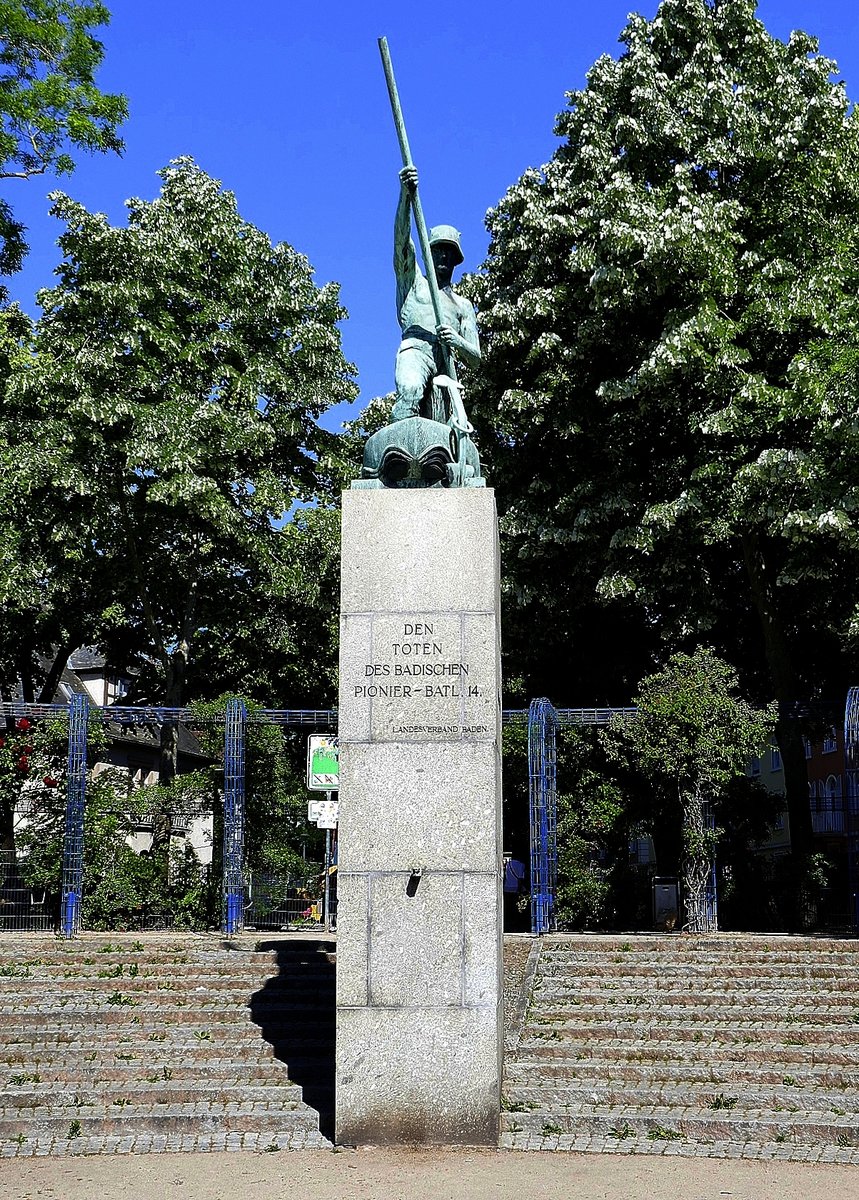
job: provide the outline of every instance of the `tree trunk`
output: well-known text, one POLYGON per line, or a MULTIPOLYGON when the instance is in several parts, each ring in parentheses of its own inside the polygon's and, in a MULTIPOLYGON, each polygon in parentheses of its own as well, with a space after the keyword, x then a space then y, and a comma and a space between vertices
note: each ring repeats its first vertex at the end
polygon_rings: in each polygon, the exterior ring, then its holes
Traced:
POLYGON ((38 703, 52 703, 61 677, 69 657, 78 643, 77 638, 73 641, 66 641, 58 647, 52 664, 46 676, 38 696, 38 703))
POLYGON ((0 853, 7 852, 15 853, 14 822, 14 801, 4 795, 0 800, 0 853))
POLYGON ((743 554, 753 600, 761 626, 766 660, 778 709, 776 735, 782 759, 784 785, 790 826, 791 852, 798 863, 812 851, 813 837, 806 762, 801 730, 796 717, 798 696, 790 649, 778 614, 772 587, 769 581, 758 534, 752 531, 742 537, 743 554))
POLYGON ((684 901, 687 919, 684 927, 691 933, 707 933, 716 931, 716 922, 711 918, 707 908, 707 884, 712 872, 713 860, 708 848, 712 843, 711 831, 706 819, 704 804, 700 796, 696 793, 685 798, 683 820, 683 836, 684 846, 682 870, 683 876, 684 901))
MULTIPOLYGON (((161 724, 158 774, 160 787, 169 788, 176 778, 178 767, 179 725, 176 721, 166 720, 161 724)), ((171 708, 180 706, 183 690, 187 648, 178 647, 170 659, 165 698, 165 705, 171 708)), ((165 802, 153 815, 153 830, 152 853, 154 857, 168 857, 173 823, 173 809, 165 802)))
MULTIPOLYGON (((14 811, 15 803, 10 795, 0 794, 0 852, 7 851, 15 852, 14 825, 14 811)), ((12 736, 15 724, 14 720, 11 716, 6 718, 4 722, 0 722, 0 736, 12 736)), ((0 701, 5 697, 0 692, 0 701)))
POLYGON ((21 654, 18 665, 19 678, 22 698, 25 703, 33 703, 35 699, 35 695, 32 671, 32 661, 30 653, 21 654))
MULTIPOLYGON (((169 660, 165 703, 168 708, 181 707, 183 700, 190 646, 190 638, 186 636, 181 639, 169 660)), ((162 723, 160 737, 159 770, 159 786, 170 787, 175 780, 178 770, 179 722, 167 720, 162 723)), ((168 858, 173 821, 173 811, 166 807, 154 814, 152 851, 153 855, 168 858)), ((193 593, 189 600, 190 610, 187 615, 186 628, 193 615, 193 593)))

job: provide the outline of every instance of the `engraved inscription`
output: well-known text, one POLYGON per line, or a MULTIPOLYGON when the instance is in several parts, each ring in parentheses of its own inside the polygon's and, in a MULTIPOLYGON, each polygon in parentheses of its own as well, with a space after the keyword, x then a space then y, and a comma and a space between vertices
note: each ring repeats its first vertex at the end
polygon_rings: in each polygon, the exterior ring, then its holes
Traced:
POLYGON ((366 729, 370 739, 427 736, 434 739, 493 736, 496 720, 496 626, 491 614, 373 615, 368 623, 354 626, 363 631, 359 642, 355 640, 341 684, 356 728, 366 729))
MULTIPOLYGON (((428 659, 444 659, 446 654, 445 643, 435 635, 435 623, 423 622, 403 622, 401 638, 390 642, 387 648, 392 657, 392 662, 377 661, 364 664, 364 679, 383 679, 384 683, 359 683, 354 685, 353 697, 361 699, 418 699, 458 699, 463 695, 477 698, 480 694, 480 685, 468 684, 461 690, 461 685, 452 683, 427 683, 421 685, 386 682, 400 677, 441 679, 445 678, 466 679, 470 672, 470 664, 460 661, 424 661, 428 659), (414 658, 422 661, 400 661, 414 658), (406 640, 418 637, 424 640, 406 640)), ((448 732, 448 727, 432 728, 434 732, 448 732)), ((417 727, 409 732, 423 731, 417 727)))

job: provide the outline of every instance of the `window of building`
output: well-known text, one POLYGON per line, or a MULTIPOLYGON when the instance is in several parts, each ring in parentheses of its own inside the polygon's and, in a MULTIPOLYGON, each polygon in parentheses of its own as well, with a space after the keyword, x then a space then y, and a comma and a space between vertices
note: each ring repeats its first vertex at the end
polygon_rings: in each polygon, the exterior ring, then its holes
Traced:
POLYGON ((833 752, 837 749, 836 732, 833 727, 824 738, 822 748, 824 753, 829 753, 833 752))
POLYGON ((777 746, 772 746, 770 750, 770 769, 773 771, 778 771, 782 769, 782 762, 780 750, 777 746))
POLYGON ((753 778, 761 774, 761 761, 759 757, 752 757, 750 762, 749 773, 753 778))
POLYGON ((812 747, 810 739, 803 737, 803 743, 806 761, 812 757, 812 747))
POLYGON ((841 811, 842 807, 842 789, 840 777, 831 774, 827 779, 824 786, 825 790, 826 806, 829 811, 841 811))

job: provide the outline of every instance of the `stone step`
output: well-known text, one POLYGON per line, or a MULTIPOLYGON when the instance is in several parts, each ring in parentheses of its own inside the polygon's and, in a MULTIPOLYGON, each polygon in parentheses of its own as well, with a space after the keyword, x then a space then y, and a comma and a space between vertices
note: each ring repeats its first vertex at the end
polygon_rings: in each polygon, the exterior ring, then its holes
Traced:
POLYGON ((0 958, 7 957, 21 960, 91 958, 99 959, 119 955, 159 958, 210 959, 217 957, 250 961, 276 957, 305 957, 315 954, 336 953, 336 941, 314 937, 282 937, 276 934, 269 938, 256 938, 253 944, 237 947, 211 934, 204 934, 163 941, 148 935, 121 935, 116 933, 93 937, 83 934, 71 940, 39 934, 23 941, 6 932, 0 947, 0 958))
POLYGON ((4 987, 25 987, 38 980, 41 986, 73 986, 75 982, 121 979, 151 986, 161 983, 171 983, 182 988, 195 984, 255 987, 258 982, 279 979, 316 985, 334 978, 335 967, 287 966, 270 963, 263 969, 234 969, 229 962, 218 969, 201 968, 188 969, 184 963, 157 969, 144 962, 136 964, 125 962, 112 965, 92 964, 47 968, 43 966, 32 966, 22 969, 14 965, 7 965, 4 973, 0 975, 4 987))
POLYGON ((252 1021, 247 1013, 236 1013, 234 1018, 215 1021, 199 1014, 196 1022, 172 1023, 157 1019, 111 1023, 99 1021, 100 1014, 93 1014, 90 1022, 72 1023, 34 1023, 21 1028, 10 1027, 4 1030, 0 1039, 0 1062, 10 1055, 19 1054, 22 1046, 49 1046, 53 1049, 70 1047, 87 1051, 102 1048, 114 1049, 131 1044, 153 1050, 160 1044, 193 1048, 235 1045, 242 1048, 277 1041, 283 1043, 301 1035, 302 1043, 331 1042, 335 1028, 334 1020, 313 1023, 274 1021, 263 1026, 252 1021))
POLYGON ((824 1007, 794 1009, 787 1006, 772 1008, 748 1006, 697 1007, 691 1006, 664 1006, 620 1003, 589 1007, 571 1006, 564 1008, 553 1005, 531 1011, 525 1030, 536 1035, 542 1030, 562 1029, 571 1024, 591 1027, 595 1026, 614 1025, 624 1029, 636 1023, 652 1028, 683 1026, 699 1032, 711 1027, 719 1029, 732 1028, 737 1029, 737 1040, 744 1040, 749 1029, 766 1028, 790 1035, 792 1031, 828 1029, 846 1040, 850 1030, 859 1031, 859 1014, 852 1006, 832 1009, 824 1007))
MULTIPOLYGON (((108 1033, 133 1028, 149 1033, 166 1024, 181 1026, 194 1025, 220 1031, 224 1028, 237 1027, 252 1030, 260 1025, 291 1025, 298 1015, 319 1027, 334 1026, 335 1006, 307 1008, 294 1004, 273 1004, 269 1007, 237 1003, 235 1007, 210 1004, 172 1004, 154 1008, 122 1003, 112 1005, 106 1001, 102 1004, 92 1004, 54 1009, 36 1009, 31 1014, 32 1031, 48 1036, 52 1033, 70 1032, 96 1024, 108 1033)), ((0 1013, 0 1040, 22 1031, 22 1018, 15 1019, 12 1013, 0 1013)))
POLYGON ((854 937, 817 936, 813 937, 778 934, 738 934, 722 933, 714 935, 616 934, 574 934, 549 934, 543 940, 543 949, 546 954, 592 951, 602 954, 643 952, 677 954, 691 956, 705 952, 736 955, 758 952, 777 954, 820 954, 839 952, 847 954, 859 952, 859 947, 854 937))
POLYGON ((10 954, 8 941, 0 940, 0 1153, 37 1154, 244 1147, 258 1149, 331 1145, 320 1133, 320 1114, 329 1122, 333 1107, 333 1075, 335 966, 327 942, 323 951, 303 942, 286 951, 278 941, 261 951, 203 948, 183 940, 157 943, 111 937, 83 939, 74 949, 56 943, 28 944, 24 953, 10 954))
POLYGON ((122 1106, 131 1105, 212 1103, 227 1104, 281 1103, 293 1107, 303 1102, 301 1088, 288 1080, 285 1070, 282 1083, 257 1084, 238 1082, 227 1084, 219 1080, 178 1081, 163 1078, 163 1074, 153 1070, 146 1080, 133 1083, 126 1080, 90 1081, 76 1089, 65 1089, 59 1098, 55 1084, 47 1083, 0 1086, 0 1115, 10 1115, 11 1110, 54 1110, 60 1105, 87 1108, 114 1104, 118 1100, 122 1106))
POLYGON ((505 1067, 505 1077, 508 1088, 518 1090, 528 1085, 548 1089, 588 1081, 604 1085, 629 1083, 640 1086, 684 1085, 699 1084, 727 1090, 738 1087, 784 1086, 798 1091, 828 1089, 843 1093, 859 1090, 859 1063, 854 1069, 825 1065, 778 1064, 770 1060, 757 1063, 740 1063, 732 1061, 696 1063, 684 1060, 679 1064, 654 1061, 624 1061, 596 1054, 587 1058, 560 1058, 536 1062, 532 1060, 509 1060, 505 1067))
POLYGON ((0 1095, 4 1086, 13 1087, 44 1083, 61 1095, 67 1090, 79 1091, 100 1083, 121 1085, 130 1088, 144 1086, 155 1075, 177 1083, 195 1087, 201 1081, 215 1083, 219 1086, 286 1086, 287 1082, 298 1082, 313 1077, 323 1086, 331 1076, 333 1059, 329 1049, 326 1055, 297 1057, 289 1063, 271 1056, 255 1060, 238 1056, 228 1059, 214 1057, 190 1062, 182 1058, 157 1057, 140 1055, 118 1060, 108 1056, 92 1062, 64 1062, 59 1065, 49 1056, 0 1066, 0 1095))
POLYGON ((190 964, 178 962, 153 963, 142 958, 132 961, 127 959, 113 963, 97 962, 69 962, 53 965, 38 963, 23 965, 16 962, 0 963, 0 979, 4 988, 38 980, 43 984, 70 984, 75 980, 136 979, 140 982, 171 982, 184 987, 190 982, 210 983, 217 982, 253 987, 273 979, 291 979, 296 981, 323 982, 334 978, 335 967, 326 961, 322 964, 312 964, 279 962, 273 959, 263 964, 251 965, 234 964, 231 960, 210 964, 190 964))
POLYGON ((765 1110, 755 1113, 716 1112, 694 1108, 680 1109, 656 1106, 644 1109, 626 1105, 597 1107, 585 1103, 560 1110, 544 1109, 502 1114, 501 1132, 531 1131, 537 1135, 580 1134, 623 1140, 630 1135, 660 1140, 690 1139, 699 1142, 721 1140, 736 1142, 789 1142, 804 1145, 834 1144, 844 1146, 859 1146, 859 1118, 856 1114, 842 1116, 826 1113, 773 1113, 765 1110))
POLYGON ((164 1153, 204 1153, 238 1151, 258 1153, 284 1151, 333 1150, 333 1143, 317 1130, 303 1129, 273 1132, 237 1132, 225 1131, 210 1133, 195 1131, 180 1133, 162 1133, 123 1131, 123 1135, 58 1137, 27 1137, 22 1135, 0 1146, 0 1156, 30 1157, 35 1156, 70 1157, 164 1153))
POLYGON ((721 1003, 691 996, 686 1002, 665 1001, 655 994, 651 999, 635 995, 579 1003, 564 1003, 557 997, 541 997, 539 1016, 531 1022, 534 1026, 562 1023, 571 1019, 578 1021, 596 1021, 663 1020, 670 1023, 728 1022, 818 1026, 823 1025, 844 1025, 859 1028, 859 996, 851 1000, 846 996, 842 1004, 808 1003, 806 997, 793 1002, 781 997, 777 1002, 757 1003, 751 997, 747 1002, 738 1004, 726 998, 721 1003))
POLYGON ((77 1042, 41 1040, 24 1035, 16 1042, 0 1048, 0 1069, 5 1065, 16 1069, 19 1063, 37 1061, 42 1053, 48 1063, 54 1058, 74 1065, 85 1066, 92 1062, 129 1062, 150 1061, 159 1066, 185 1060, 193 1062, 218 1062, 227 1059, 263 1064, 274 1058, 292 1061, 298 1057, 307 1060, 333 1055, 333 1038, 301 1039, 300 1043, 286 1042, 269 1043, 260 1037, 239 1039, 232 1037, 221 1040, 183 1041, 168 1035, 156 1043, 120 1041, 107 1044, 93 1040, 77 1042))
MULTIPOLYGON (((41 1028, 52 1026, 72 1027, 97 1021, 102 1025, 151 1024, 158 1022, 223 1024, 237 1021, 261 1023, 275 1020, 290 1024, 297 1020, 319 1024, 333 1022, 335 1010, 333 998, 321 999, 312 1006, 282 997, 250 1002, 242 998, 231 1004, 219 996, 179 998, 165 997, 159 1004, 143 999, 136 1001, 125 992, 113 1000, 106 996, 71 999, 54 1003, 40 1001, 30 1007, 28 1020, 41 1028)), ((21 1026, 21 1008, 14 1012, 3 1005, 0 1009, 0 1039, 6 1029, 15 1029, 21 1026)))
POLYGON ((40 1058, 0 1064, 0 1096, 3 1088, 42 1087, 55 1090, 114 1085, 128 1089, 150 1083, 153 1074, 171 1080, 175 1085, 229 1087, 242 1085, 257 1086, 289 1086, 283 1082, 287 1075, 287 1065, 272 1058, 264 1062, 252 1062, 243 1057, 227 1058, 212 1058, 199 1062, 188 1062, 183 1057, 173 1060, 117 1062, 113 1057, 86 1063, 58 1062, 54 1055, 46 1054, 40 1058))
POLYGON ((569 1013, 548 1008, 538 1016, 533 1016, 524 1027, 523 1037, 554 1041, 559 1037, 579 1036, 576 1031, 591 1031, 596 1036, 603 1036, 610 1025, 619 1037, 654 1037, 654 1031, 667 1030, 685 1042, 707 1040, 742 1042, 764 1031, 769 1031, 775 1040, 792 1044, 797 1038, 807 1042, 837 1040, 851 1046, 859 1036, 859 1023, 848 1014, 837 1014, 828 1018, 826 1014, 758 1013, 740 1015, 719 1010, 710 1016, 703 1010, 690 1009, 661 1011, 638 1006, 583 1013, 578 1008, 569 1013))
POLYGON ((716 986, 675 987, 633 980, 607 986, 578 985, 575 979, 561 986, 542 982, 532 990, 532 1002, 547 1005, 555 1003, 579 1008, 588 1003, 633 1004, 639 1002, 653 1003, 665 996, 666 1002, 680 1005, 708 1003, 715 1007, 729 1002, 735 1005, 755 1004, 760 996, 763 1001, 786 1005, 801 1004, 817 1007, 822 1003, 859 1010, 859 981, 817 981, 812 985, 785 986, 776 981, 769 981, 759 986, 733 983, 729 989, 721 983, 716 986))
POLYGON ((766 1041, 773 1046, 816 1045, 826 1046, 836 1043, 859 1054, 859 1026, 840 1025, 836 1028, 811 1026, 785 1022, 780 1029, 775 1023, 766 1024, 747 1021, 714 1019, 702 1027, 691 1022, 645 1020, 638 1012, 633 1012, 625 1019, 617 1015, 608 1020, 586 1021, 577 1012, 574 1019, 553 1021, 539 1026, 532 1018, 523 1031, 519 1047, 542 1042, 584 1042, 596 1039, 613 1039, 619 1042, 658 1040, 662 1042, 734 1045, 751 1045, 760 1040, 762 1034, 767 1034, 766 1041))
MULTIPOLYGON (((786 1046, 760 1041, 753 1045, 742 1046, 713 1042, 678 1046, 677 1042, 656 1040, 622 1042, 615 1038, 610 1048, 611 1061, 625 1061, 657 1063, 779 1063, 786 1073, 791 1073, 794 1066, 826 1065, 836 1067, 859 1068, 859 1050, 845 1050, 841 1045, 786 1046)), ((606 1060, 606 1046, 594 1040, 590 1042, 583 1039, 578 1046, 572 1047, 570 1043, 520 1042, 517 1048, 517 1060, 537 1066, 557 1058, 569 1061, 580 1061, 593 1059, 606 1060)))
POLYGON ((0 1143, 22 1136, 29 1138, 63 1138, 76 1136, 139 1135, 143 1133, 282 1132, 299 1129, 318 1132, 319 1113, 303 1105, 294 1109, 287 1106, 195 1104, 189 1105, 160 1105, 116 1108, 114 1112, 90 1115, 86 1108, 56 1107, 45 1110, 45 1115, 36 1114, 0 1116, 0 1143))
POLYGON ((706 963, 733 964, 741 963, 778 965, 791 963, 828 962, 851 964, 859 964, 859 952, 856 941, 844 941, 822 948, 820 944, 780 949, 757 947, 748 949, 684 946, 654 947, 635 947, 629 951, 622 951, 617 946, 600 949, 580 946, 559 948, 546 943, 541 958, 546 964, 565 963, 620 963, 624 961, 639 964, 657 965, 706 963))
POLYGON ((260 969, 236 969, 228 960, 212 968, 195 967, 190 970, 186 964, 172 964, 163 968, 156 968, 146 963, 87 964, 48 968, 41 966, 30 966, 23 970, 13 964, 7 964, 1 977, 4 987, 27 986, 37 980, 43 986, 73 986, 74 981, 123 979, 151 986, 171 982, 176 986, 185 987, 192 983, 209 984, 221 982, 228 986, 241 986, 256 987, 259 983, 277 979, 318 985, 334 978, 335 968, 327 963, 324 967, 304 966, 288 966, 273 962, 260 969))
POLYGON ((506 1106, 508 1110, 562 1109, 571 1104, 647 1107, 696 1108, 739 1113, 744 1111, 797 1112, 810 1110, 838 1115, 859 1115, 859 1095, 853 1090, 835 1089, 752 1086, 748 1084, 716 1087, 712 1083, 676 1082, 609 1083, 601 1079, 583 1078, 578 1080, 557 1081, 554 1085, 508 1081, 505 1087, 506 1106))
POLYGON ((613 985, 608 987, 576 980, 557 982, 540 979, 534 990, 534 997, 541 1005, 554 1003, 582 1006, 604 1003, 635 1003, 642 1002, 681 1006, 716 1006, 727 1003, 737 1006, 760 1004, 804 1004, 817 1009, 823 1002, 834 1008, 851 1008, 859 1013, 859 992, 845 982, 843 986, 831 987, 823 983, 819 986, 786 987, 768 979, 762 986, 748 986, 739 980, 729 988, 719 982, 714 986, 700 986, 692 990, 667 984, 664 980, 631 987, 627 990, 613 985))
POLYGON ((716 983, 722 981, 749 980, 759 983, 768 982, 770 986, 797 986, 799 981, 856 981, 859 977, 859 960, 856 965, 823 964, 809 962, 787 965, 781 970, 775 970, 764 965, 726 963, 720 964, 685 963, 669 966, 653 964, 636 968, 626 961, 605 963, 599 966, 592 964, 540 964, 539 982, 561 980, 570 985, 575 981, 585 985, 611 979, 618 986, 634 985, 646 981, 654 985, 699 986, 706 980, 716 983))

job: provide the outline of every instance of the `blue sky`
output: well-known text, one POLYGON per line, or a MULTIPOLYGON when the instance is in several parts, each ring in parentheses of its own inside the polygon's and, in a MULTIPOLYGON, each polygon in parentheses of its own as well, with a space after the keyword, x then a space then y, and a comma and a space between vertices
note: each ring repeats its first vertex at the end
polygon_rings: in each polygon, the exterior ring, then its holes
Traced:
MULTIPOLYGON (((393 359, 398 339, 391 260, 391 232, 400 160, 375 39, 388 36, 428 223, 453 223, 462 230, 467 269, 480 266, 487 244, 483 216, 527 167, 544 163, 556 147, 551 128, 567 91, 582 86, 587 69, 599 55, 619 53, 617 39, 632 8, 652 17, 657 0, 635 5, 628 0, 540 0, 459 0, 454 4, 425 5, 355 0, 256 0, 251 6, 225 0, 107 0, 113 20, 102 36, 107 48, 99 86, 128 95, 131 117, 124 129, 125 155, 84 158, 71 178, 1 182, 2 192, 28 227, 31 252, 25 270, 11 281, 11 294, 36 315, 35 292, 53 282, 60 224, 48 216, 47 193, 56 186, 120 224, 126 197, 157 194, 156 171, 174 157, 187 154, 236 193, 241 213, 276 240, 286 240, 309 257, 319 283, 337 279, 350 318, 343 327, 345 352, 356 363, 363 402, 392 389, 393 359)), ((818 35, 822 51, 837 60, 851 98, 859 97, 859 9, 854 0, 766 0, 757 11, 771 33, 784 39, 796 27, 818 35)))

